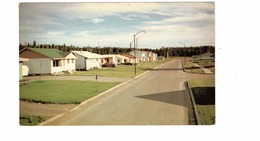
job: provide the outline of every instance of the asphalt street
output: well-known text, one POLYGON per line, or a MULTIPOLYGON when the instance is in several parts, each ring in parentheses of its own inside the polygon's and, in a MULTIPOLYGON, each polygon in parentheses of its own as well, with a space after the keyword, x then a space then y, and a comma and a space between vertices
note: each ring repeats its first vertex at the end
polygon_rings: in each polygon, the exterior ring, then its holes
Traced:
POLYGON ((164 64, 152 70, 144 75, 125 84, 111 91, 110 91, 98 98, 89 102, 83 104, 51 121, 48 121, 46 125, 185 125, 189 124, 188 109, 188 104, 189 100, 187 97, 187 91, 183 83, 189 79, 205 77, 214 77, 210 75, 194 74, 182 72, 181 60, 174 60, 164 64))

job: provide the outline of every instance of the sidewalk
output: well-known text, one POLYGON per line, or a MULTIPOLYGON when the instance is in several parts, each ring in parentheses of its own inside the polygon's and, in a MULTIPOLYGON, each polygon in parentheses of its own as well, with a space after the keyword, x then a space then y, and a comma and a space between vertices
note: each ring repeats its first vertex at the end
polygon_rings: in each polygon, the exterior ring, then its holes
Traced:
POLYGON ((26 81, 45 80, 73 80, 86 81, 90 81, 107 82, 124 82, 130 80, 131 78, 115 77, 104 77, 98 76, 98 78, 96 81, 96 76, 27 76, 22 79, 26 81))
POLYGON ((193 63, 193 64, 201 69, 207 74, 214 74, 211 72, 212 71, 199 65, 195 63, 193 63))

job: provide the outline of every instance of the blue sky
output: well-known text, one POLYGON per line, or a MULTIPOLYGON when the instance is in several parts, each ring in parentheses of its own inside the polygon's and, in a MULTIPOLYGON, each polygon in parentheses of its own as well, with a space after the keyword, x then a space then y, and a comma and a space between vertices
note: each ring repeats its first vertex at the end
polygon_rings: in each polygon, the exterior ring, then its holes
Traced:
POLYGON ((125 3, 20 3, 19 8, 19 42, 23 44, 26 43, 31 43, 35 40, 38 44, 60 44, 73 45, 81 47, 86 46, 90 46, 95 47, 99 45, 101 47, 111 46, 116 47, 129 47, 130 42, 133 40, 133 35, 139 31, 145 30, 147 33, 141 33, 137 35, 139 48, 159 48, 163 46, 184 46, 180 43, 184 43, 186 46, 215 45, 215 8, 214 3, 129 3, 123 2, 125 3))

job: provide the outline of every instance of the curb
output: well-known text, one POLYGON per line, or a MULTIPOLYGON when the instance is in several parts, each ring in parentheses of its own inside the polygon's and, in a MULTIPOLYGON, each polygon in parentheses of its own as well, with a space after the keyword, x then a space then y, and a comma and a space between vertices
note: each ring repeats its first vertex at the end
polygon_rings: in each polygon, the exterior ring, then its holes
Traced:
POLYGON ((199 114, 197 108, 197 107, 193 94, 188 80, 187 83, 190 95, 193 107, 194 107, 195 116, 197 124, 198 125, 202 125, 200 119, 199 114))
MULTIPOLYGON (((101 96, 102 96, 111 91, 121 86, 131 82, 132 81, 137 79, 150 72, 152 70, 147 70, 149 71, 146 71, 143 73, 129 80, 119 84, 99 94, 98 94, 95 96, 87 100, 82 102, 77 106, 72 109, 71 109, 68 111, 61 114, 55 116, 45 121, 38 124, 37 126, 42 126, 48 124, 48 123, 53 121, 57 119, 65 114, 69 112, 71 112, 77 109, 81 106, 87 103, 100 97, 101 96)), ((154 69, 159 67, 165 64, 165 63, 158 66, 153 68, 154 69)))

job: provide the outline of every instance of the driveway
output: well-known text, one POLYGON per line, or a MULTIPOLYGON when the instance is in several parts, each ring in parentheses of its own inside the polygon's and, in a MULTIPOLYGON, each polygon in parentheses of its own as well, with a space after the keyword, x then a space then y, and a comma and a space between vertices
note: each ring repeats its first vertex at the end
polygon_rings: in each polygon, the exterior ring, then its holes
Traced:
POLYGON ((174 60, 152 70, 148 73, 113 90, 98 98, 80 105, 72 110, 52 120, 45 122, 46 125, 185 125, 189 124, 188 112, 189 100, 187 97, 187 90, 185 89, 184 82, 190 79, 206 77, 215 77, 210 75, 196 74, 192 74, 183 72, 181 62, 180 60, 174 60))

